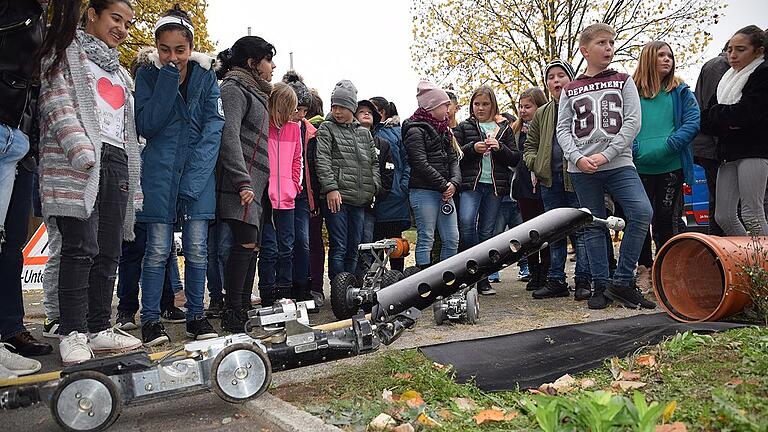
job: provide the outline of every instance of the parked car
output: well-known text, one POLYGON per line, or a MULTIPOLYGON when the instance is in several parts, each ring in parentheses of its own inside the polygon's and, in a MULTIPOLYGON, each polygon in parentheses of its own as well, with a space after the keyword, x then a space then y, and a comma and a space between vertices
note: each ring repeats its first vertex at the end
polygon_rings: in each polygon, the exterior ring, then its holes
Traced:
POLYGON ((709 224, 709 210, 708 205, 709 199, 707 183, 704 169, 698 165, 694 165, 694 185, 683 184, 683 210, 681 218, 684 231, 689 231, 707 233, 709 224))

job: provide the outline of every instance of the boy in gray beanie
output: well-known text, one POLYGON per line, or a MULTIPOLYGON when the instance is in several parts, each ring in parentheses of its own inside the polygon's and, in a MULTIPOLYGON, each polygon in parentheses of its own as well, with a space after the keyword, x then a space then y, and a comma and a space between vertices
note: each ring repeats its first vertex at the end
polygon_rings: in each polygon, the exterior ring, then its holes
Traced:
MULTIPOLYGON (((344 272, 355 273, 357 265, 357 247, 362 240, 364 219, 364 208, 371 205, 374 197, 380 188, 380 176, 376 151, 371 133, 368 129, 361 126, 354 116, 357 109, 357 90, 350 80, 341 80, 336 85, 331 96, 331 113, 317 130, 316 172, 320 185, 321 202, 320 207, 325 217, 329 236, 329 277, 333 284, 336 276, 344 272)), ((338 306, 332 305, 335 311, 338 306)), ((341 319, 350 317, 337 317, 341 319)))

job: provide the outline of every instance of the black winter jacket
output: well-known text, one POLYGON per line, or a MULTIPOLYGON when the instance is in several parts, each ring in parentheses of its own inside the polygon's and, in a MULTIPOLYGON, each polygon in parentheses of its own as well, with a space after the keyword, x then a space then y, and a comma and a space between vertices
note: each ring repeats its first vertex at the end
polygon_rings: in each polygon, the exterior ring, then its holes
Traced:
POLYGON ((35 62, 39 50, 42 43, 44 21, 42 17, 43 10, 38 0, 15 0, 0 2, 0 102, 0 123, 15 128, 20 126, 30 95, 30 90, 35 81, 33 74, 37 72, 39 61, 35 62))
POLYGON ((374 136, 374 142, 378 156, 380 177, 381 177, 381 187, 376 196, 376 202, 380 202, 386 198, 392 188, 395 169, 391 148, 389 141, 379 136, 374 136))
MULTIPOLYGON (((525 163, 525 161, 521 159, 516 168, 512 184, 512 190, 511 195, 515 200, 524 199, 539 200, 541 199, 540 188, 534 188, 531 178, 531 172, 525 163)), ((525 132, 519 131, 517 149, 522 153, 523 151, 527 136, 525 132)))
POLYGON ((413 121, 409 119, 404 121, 402 127, 403 141, 411 168, 411 175, 409 183, 409 189, 424 189, 444 192, 448 187, 448 182, 452 182, 458 191, 461 183, 461 174, 458 161, 458 156, 451 143, 451 134, 447 131, 440 135, 430 124, 420 121, 413 121))
MULTIPOLYGON (((458 125, 454 130, 454 134, 462 150, 464 155, 460 163, 461 175, 461 191, 468 191, 475 190, 481 174, 483 155, 478 153, 474 149, 475 143, 486 140, 486 135, 475 118, 469 118, 458 125)), ((513 131, 509 123, 506 119, 496 124, 499 128, 496 138, 499 142, 499 150, 491 152, 492 179, 496 196, 505 196, 509 194, 511 185, 512 175, 510 168, 514 168, 520 160, 521 154, 516 145, 513 131)))
POLYGON ((742 96, 739 102, 731 105, 717 104, 717 97, 715 93, 711 103, 701 114, 701 128, 704 133, 718 137, 717 147, 719 160, 732 161, 747 158, 768 158, 768 129, 766 125, 768 121, 768 72, 768 62, 763 61, 751 74, 742 91, 742 96))

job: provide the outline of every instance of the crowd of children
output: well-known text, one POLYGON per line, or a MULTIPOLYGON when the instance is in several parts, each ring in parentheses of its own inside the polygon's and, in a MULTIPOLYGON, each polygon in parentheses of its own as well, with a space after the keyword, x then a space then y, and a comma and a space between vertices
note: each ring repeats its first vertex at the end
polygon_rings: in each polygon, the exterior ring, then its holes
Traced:
MULTIPOLYGON (((120 64, 117 48, 126 38, 135 14, 130 0, 91 0, 80 18, 78 1, 52 1, 46 35, 43 10, 37 0, 25 0, 4 7, 10 18, 29 18, 27 29, 12 36, 20 40, 1 46, 1 71, 25 77, 21 87, 0 82, 0 243, 0 270, 4 281, 0 306, 0 377, 39 371, 40 363, 25 357, 50 353, 52 346, 34 339, 24 327, 20 285, 22 233, 33 201, 32 175, 37 171, 42 215, 51 239, 51 255, 45 277, 46 315, 45 336, 60 338, 59 351, 65 366, 92 358, 95 352, 121 352, 171 341, 162 322, 185 322, 187 337, 198 340, 216 337, 219 332, 208 319, 221 317, 221 331, 242 332, 257 284, 262 305, 280 299, 313 300, 324 307, 325 225, 328 239, 328 279, 359 271, 357 245, 399 235, 416 225, 415 266, 424 268, 556 207, 586 207, 599 218, 620 209, 627 221, 617 260, 612 266, 613 246, 605 228, 592 224, 570 237, 575 253, 574 298, 600 310, 615 301, 631 308, 654 308, 656 303, 645 298, 637 280, 638 268, 653 265, 652 244, 659 248, 675 234, 683 182, 692 184, 695 137, 717 162, 712 215, 727 235, 768 234, 763 206, 768 176, 768 138, 763 122, 768 119, 768 67, 763 59, 767 35, 754 25, 737 31, 726 46, 727 69, 707 77, 697 95, 675 75, 675 57, 670 45, 661 41, 646 43, 633 76, 611 69, 616 32, 604 23, 584 27, 578 45, 588 67, 578 76, 567 61, 553 58, 544 69, 545 90, 532 87, 518 96, 516 117, 501 110, 492 87, 481 85, 469 98, 469 118, 457 122, 458 97, 425 79, 416 88, 417 111, 401 122, 395 104, 380 96, 360 100, 354 83, 341 79, 333 89, 327 117, 321 100, 294 71, 272 84, 276 47, 258 36, 244 36, 214 58, 195 51, 193 20, 176 5, 154 23, 155 46, 142 51, 129 73, 120 64), (180 287, 173 232, 182 231, 184 313, 172 303, 180 287), (21 45, 40 54, 14 62, 6 61, 21 45), (118 316, 112 325, 112 296, 118 273, 118 316), (140 303, 140 338, 126 331, 136 329, 140 303), (438 233, 439 257, 432 255, 438 233), (204 306, 206 286, 211 300, 204 306)), ((571 296, 566 276, 567 240, 561 240, 527 258, 527 288, 535 299, 571 296)), ((476 284, 480 294, 495 294, 488 279, 476 284)), ((390 266, 402 272, 405 262, 397 258, 390 266)))

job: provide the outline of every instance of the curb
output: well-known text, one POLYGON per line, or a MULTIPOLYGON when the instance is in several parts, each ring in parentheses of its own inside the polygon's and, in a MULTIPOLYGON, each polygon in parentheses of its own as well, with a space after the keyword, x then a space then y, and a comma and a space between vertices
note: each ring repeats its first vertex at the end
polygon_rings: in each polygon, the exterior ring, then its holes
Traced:
POLYGON ((282 432, 301 432, 309 430, 316 432, 343 432, 339 428, 327 424, 320 419, 268 393, 265 393, 254 400, 246 402, 245 407, 262 420, 278 430, 282 432))

